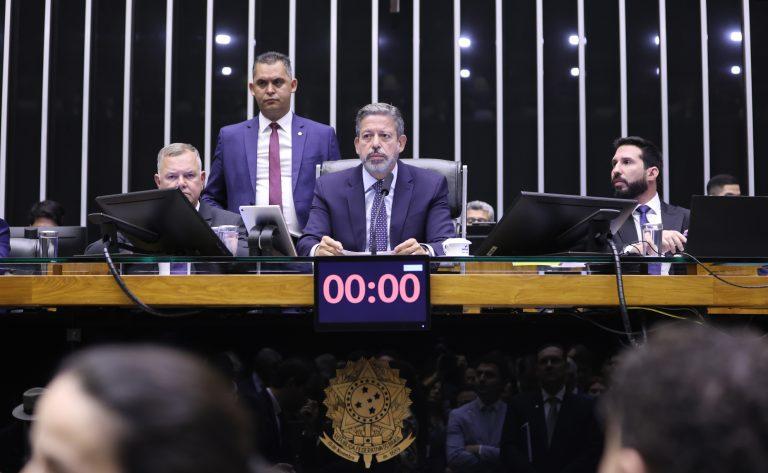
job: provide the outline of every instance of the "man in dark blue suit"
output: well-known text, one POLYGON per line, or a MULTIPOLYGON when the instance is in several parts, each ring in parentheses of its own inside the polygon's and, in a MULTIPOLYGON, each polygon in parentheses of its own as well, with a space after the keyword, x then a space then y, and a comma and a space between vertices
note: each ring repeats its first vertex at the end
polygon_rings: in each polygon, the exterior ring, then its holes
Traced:
POLYGON ((364 107, 357 113, 355 147, 362 162, 359 166, 343 171, 324 175, 317 182, 314 199, 308 222, 296 249, 300 255, 319 256, 341 255, 346 250, 359 252, 390 251, 396 254, 422 254, 443 255, 442 241, 456 235, 450 216, 447 181, 441 174, 397 162, 406 142, 403 119, 398 108, 388 104, 374 103, 364 107))
POLYGON ((337 139, 333 128, 296 115, 290 110, 291 95, 297 90, 297 80, 292 74, 290 59, 281 53, 269 52, 259 55, 254 63, 253 82, 248 86, 260 109, 259 115, 250 120, 223 127, 220 131, 207 185, 201 199, 208 204, 238 213, 240 205, 281 205, 288 229, 299 234, 307 222, 315 183, 315 166, 321 162, 340 158, 337 139))
POLYGON ((10 232, 9 227, 7 223, 4 219, 0 218, 0 258, 4 257, 8 257, 10 254, 10 232))

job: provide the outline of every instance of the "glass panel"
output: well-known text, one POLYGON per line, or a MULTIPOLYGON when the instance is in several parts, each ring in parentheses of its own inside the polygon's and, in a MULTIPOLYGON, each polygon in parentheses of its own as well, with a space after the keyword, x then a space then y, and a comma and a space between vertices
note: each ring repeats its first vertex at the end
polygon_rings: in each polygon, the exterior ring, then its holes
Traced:
MULTIPOLYGON (((768 24, 768 2, 756 0, 751 0, 750 5, 751 29, 751 45, 753 74, 752 78, 753 96, 754 129, 755 163, 755 195, 768 195, 768 134, 760 131, 768 129, 768 28, 763 27, 768 24)), ((742 193, 746 193, 747 186, 745 181, 742 186, 742 193)))
POLYGON ((620 75, 618 2, 614 0, 585 1, 586 71, 587 163, 587 195, 610 196, 614 193, 610 182, 610 160, 613 154, 612 143, 621 133, 620 99, 620 75))
POLYGON ((190 143, 204 153, 205 87, 205 78, 206 0, 185 0, 174 2, 173 37, 172 95, 171 130, 171 142, 179 142, 190 143))
MULTIPOLYGON (((413 100, 412 85, 413 69, 412 65, 413 59, 412 39, 413 35, 413 10, 411 1, 399 1, 399 11, 394 12, 390 11, 390 0, 379 0, 379 101, 392 104, 400 108, 405 122, 405 134, 412 140, 412 116, 413 100)), ((413 151, 410 141, 401 155, 402 158, 411 158, 413 151)))
MULTIPOLYGON (((251 75, 247 65, 248 43, 248 2, 237 0, 220 0, 215 3, 212 81, 211 154, 215 151, 219 131, 222 126, 240 122, 246 119, 247 109, 247 85, 251 75)), ((201 148, 205 145, 200 143, 201 148)))
MULTIPOLYGON (((504 137, 504 207, 508 207, 519 190, 537 191, 538 148, 537 135, 536 22, 535 2, 529 1, 516 1, 502 4, 503 26, 504 137)), ((505 209, 496 209, 498 214, 505 209)), ((497 202, 489 202, 495 207, 497 202)))
POLYGON ((733 175, 743 183, 747 183, 746 138, 745 108, 742 41, 733 39, 732 34, 742 34, 741 8, 740 3, 732 0, 712 0, 707 3, 708 12, 710 103, 710 123, 711 175, 725 173, 733 175))
POLYGON ((155 188, 153 176, 156 172, 157 154, 164 144, 165 39, 166 12, 165 3, 155 0, 134 0, 133 9, 132 76, 131 85, 131 119, 129 181, 129 191, 135 191, 155 188))
POLYGON ((658 3, 645 0, 626 0, 627 58, 628 134, 645 138, 661 147, 660 64, 658 37, 658 3))
POLYGON ((88 212, 97 211, 98 207, 93 198, 102 195, 120 193, 122 189, 122 155, 121 150, 123 122, 122 118, 124 54, 125 3, 102 0, 93 2, 92 19, 92 39, 90 81, 89 155, 88 164, 88 212))
POLYGON ((453 14, 452 3, 445 0, 421 0, 420 79, 420 156, 426 158, 440 158, 452 160, 454 156, 454 128, 453 35, 453 14))
POLYGON ((30 207, 39 200, 39 196, 41 101, 41 90, 44 4, 43 0, 15 1, 12 6, 8 103, 6 185, 6 195, 5 218, 10 225, 22 225, 27 223, 27 217, 30 207))
POLYGON ((357 157, 354 148, 354 124, 357 111, 371 101, 371 43, 370 39, 371 11, 371 2, 363 0, 338 0, 338 43, 337 128, 341 157, 345 159, 357 157))
POLYGON ((702 194, 704 189, 703 174, 702 90, 701 85, 701 37, 699 1, 695 0, 667 1, 667 30, 668 44, 667 49, 669 108, 669 146, 670 202, 687 208, 690 204, 690 196, 694 194, 702 194))
POLYGON ((330 0, 305 0, 297 1, 296 50, 296 74, 299 79, 298 91, 295 95, 295 110, 300 115, 322 123, 329 123, 330 97, 330 0))
POLYGON ((462 162, 468 166, 468 200, 480 199, 496 207, 496 163, 496 130, 495 37, 495 0, 476 0, 470 4, 466 4, 462 12, 461 37, 469 40, 468 47, 461 47, 461 70, 465 71, 462 75, 461 87, 462 97, 462 151, 461 156, 462 162))
POLYGON ((571 36, 577 35, 577 4, 575 0, 565 2, 543 2, 544 36, 544 100, 545 140, 545 191, 552 193, 579 194, 579 131, 578 66, 578 53, 576 45, 571 44, 571 36))
POLYGON ((61 203, 65 210, 63 225, 79 225, 81 169, 83 62, 85 0, 79 0, 68 2, 52 2, 52 10, 49 97, 47 198, 61 203))

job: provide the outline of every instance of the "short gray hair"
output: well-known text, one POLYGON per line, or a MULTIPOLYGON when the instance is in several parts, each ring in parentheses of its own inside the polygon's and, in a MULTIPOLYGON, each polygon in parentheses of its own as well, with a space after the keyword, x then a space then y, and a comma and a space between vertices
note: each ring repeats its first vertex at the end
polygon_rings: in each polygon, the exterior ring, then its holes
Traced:
POLYGON ((467 210, 476 210, 485 211, 489 216, 490 221, 495 221, 495 215, 494 208, 489 204, 483 201, 477 200, 467 203, 467 210))
POLYGON ((293 78, 291 62, 290 58, 286 55, 282 53, 274 51, 270 51, 261 54, 256 57, 253 67, 252 76, 255 75, 257 64, 266 64, 271 65, 281 61, 289 77, 293 78))
POLYGON ((397 136, 404 135, 404 121, 400 111, 396 106, 385 103, 372 103, 361 108, 357 113, 355 125, 355 136, 358 136, 360 132, 360 124, 363 119, 371 115, 384 115, 389 116, 395 120, 397 136))
POLYGON ((202 161, 198 150, 190 144, 184 143, 173 143, 164 147, 159 151, 157 161, 157 171, 159 175, 161 169, 163 160, 167 157, 173 157, 181 155, 187 152, 191 152, 195 155, 199 169, 202 171, 202 161))

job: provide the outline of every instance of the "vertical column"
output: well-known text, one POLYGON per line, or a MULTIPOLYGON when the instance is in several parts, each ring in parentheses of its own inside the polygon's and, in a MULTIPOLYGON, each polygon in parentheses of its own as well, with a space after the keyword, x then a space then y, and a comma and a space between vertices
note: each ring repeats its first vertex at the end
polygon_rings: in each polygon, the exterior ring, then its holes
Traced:
POLYGON ((544 62, 543 47, 543 0, 536 0, 536 37, 537 59, 537 129, 538 147, 538 192, 544 192, 544 117, 544 73, 543 66, 544 62))
POLYGON ((586 121, 586 68, 585 51, 586 41, 585 37, 584 0, 578 0, 577 5, 578 39, 578 59, 579 75, 578 79, 579 101, 579 148, 580 164, 579 168, 580 182, 580 195, 587 195, 587 144, 586 121))
POLYGON ((82 154, 81 165, 81 192, 80 225, 84 227, 87 223, 87 195, 88 187, 89 127, 90 83, 90 67, 91 45, 92 21, 92 0, 85 0, 85 18, 84 41, 83 84, 82 126, 81 143, 82 154))
POLYGON ((5 7, 3 38, 3 62, 2 83, 0 113, 0 216, 5 216, 6 169, 7 158, 8 98, 8 80, 10 45, 11 16, 12 0, 6 0, 5 7))
POLYGON ((666 7, 666 0, 659 0, 659 20, 660 54, 661 102, 661 120, 663 176, 663 198, 665 202, 669 202, 670 195, 669 164, 669 118, 668 95, 668 78, 667 55, 666 7))
POLYGON ((702 188, 703 193, 706 189, 706 185, 710 177, 710 125, 709 102, 709 76, 708 53, 707 5, 706 0, 700 0, 701 43, 702 87, 702 112, 703 134, 703 162, 704 176, 702 188))
POLYGON ((123 121, 122 144, 122 192, 127 193, 129 189, 130 140, 131 96, 132 55, 132 44, 133 0, 126 0, 125 36, 124 39, 124 66, 123 89, 123 121))
POLYGON ((379 24, 379 15, 378 0, 371 0, 371 102, 374 103, 378 102, 378 38, 379 34, 378 30, 379 24))
POLYGON ((337 50, 338 42, 338 0, 331 0, 330 29, 330 77, 329 84, 330 106, 329 123, 332 128, 337 129, 337 62, 338 54, 337 50))
POLYGON ((627 44, 626 21, 626 0, 618 0, 619 8, 619 22, 620 66, 620 103, 621 125, 621 136, 628 136, 628 117, 627 94, 627 44))
POLYGON ((206 37, 205 88, 204 147, 204 170, 210 170, 212 148, 211 129, 212 97, 212 68, 213 28, 214 0, 207 0, 206 21, 206 37))
POLYGON ((504 114, 503 77, 504 68, 503 65, 503 31, 502 0, 495 0, 495 32, 496 54, 496 66, 495 70, 496 82, 496 132, 497 190, 496 202, 497 216, 497 222, 503 212, 504 206, 503 195, 504 197, 504 124, 503 120, 504 114))
POLYGON ((165 68, 164 127, 164 145, 170 144, 171 139, 171 114, 172 84, 173 34, 173 14, 174 0, 167 0, 166 7, 166 43, 165 68))
MULTIPOLYGON (((255 57, 255 0, 249 0, 248 13, 248 36, 246 41, 247 49, 247 68, 249 81, 251 80, 255 57)), ((247 120, 253 118, 254 114, 254 100, 250 93, 250 91, 246 86, 246 88, 247 120)))
POLYGON ((413 5, 413 43, 412 48, 413 89, 412 132, 412 152, 414 160, 420 157, 419 141, 420 137, 420 4, 420 0, 414 0, 413 5))
POLYGON ((461 0, 453 0, 453 11, 454 33, 453 38, 454 60, 454 159, 457 163, 461 161, 461 83, 460 72, 461 64, 459 43, 461 18, 461 0))
POLYGON ((743 22, 743 28, 745 76, 746 119, 747 135, 748 182, 748 191, 750 196, 755 195, 755 162, 754 139, 753 101, 752 84, 751 38, 749 0, 742 0, 743 22))
MULTIPOLYGON (((296 0, 290 0, 289 3, 289 56, 292 66, 294 78, 297 76, 296 51, 296 0)), ((291 110, 295 110, 295 94, 291 94, 291 110)))
POLYGON ((39 197, 41 201, 46 199, 47 177, 48 125, 49 85, 50 55, 51 8, 51 0, 46 0, 45 4, 44 25, 43 52, 41 111, 40 153, 40 173, 39 180, 40 184, 39 197))

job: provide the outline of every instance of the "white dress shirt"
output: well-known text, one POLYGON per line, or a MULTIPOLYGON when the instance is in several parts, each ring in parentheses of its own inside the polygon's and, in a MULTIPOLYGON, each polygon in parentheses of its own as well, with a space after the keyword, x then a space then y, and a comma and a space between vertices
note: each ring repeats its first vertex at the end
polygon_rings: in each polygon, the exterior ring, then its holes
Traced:
MULTIPOLYGON (((648 223, 662 223, 661 208, 661 201, 657 192, 652 199, 645 204, 650 208, 646 215, 648 223)), ((640 224, 640 213, 637 209, 641 206, 638 204, 632 214, 634 221, 636 232, 638 242, 643 240, 642 232, 640 224)), ((670 263, 661 263, 661 275, 668 275, 671 267, 670 263)), ((629 249, 629 245, 628 247, 625 249, 629 249)))
MULTIPOLYGON (((299 226, 293 200, 292 177, 292 125, 293 113, 290 111, 277 121, 279 127, 277 131, 279 140, 279 148, 281 175, 282 211, 289 230, 298 234, 302 230, 299 226)), ((259 126, 255 191, 255 205, 269 205, 269 147, 272 130, 270 126, 272 122, 259 112, 258 118, 259 126)))
POLYGON ((553 397, 558 399, 558 414, 562 406, 564 400, 565 390, 564 385, 559 392, 553 396, 551 395, 543 389, 541 390, 545 417, 546 420, 549 417, 550 411, 552 408, 552 403, 546 401, 553 397))

